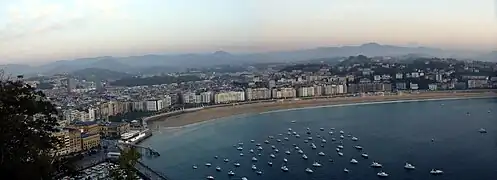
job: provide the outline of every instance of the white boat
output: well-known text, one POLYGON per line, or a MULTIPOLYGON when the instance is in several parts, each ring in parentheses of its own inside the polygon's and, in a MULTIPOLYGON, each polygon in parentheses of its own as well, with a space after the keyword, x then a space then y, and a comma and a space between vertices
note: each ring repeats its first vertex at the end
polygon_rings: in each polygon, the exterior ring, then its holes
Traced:
POLYGON ((349 170, 346 168, 345 167, 343 171, 346 173, 349 173, 349 170))
POLYGON ((306 140, 304 140, 304 143, 308 143, 309 142, 306 138, 306 140))
POLYGON ((304 153, 303 150, 299 149, 297 152, 300 154, 303 154, 304 153))
POLYGON ((318 155, 321 156, 325 156, 325 153, 323 152, 319 152, 318 155))
POLYGON ((211 163, 206 163, 205 166, 210 167, 211 165, 211 163))
POLYGON ((269 139, 273 139, 275 137, 273 136, 268 136, 269 139))
POLYGON ((256 141, 254 140, 250 140, 250 142, 254 143, 256 141))
POLYGON ((256 171, 256 174, 260 175, 264 173, 263 172, 259 170, 260 171, 256 171))
POLYGON ((224 159, 224 162, 229 162, 229 159, 224 159))
POLYGON ((336 139, 335 138, 331 138, 332 141, 336 141, 336 139))
POLYGON ((242 142, 239 142, 238 145, 241 146, 245 143, 242 142))
POLYGON ((434 175, 439 175, 445 173, 441 170, 435 169, 433 169, 429 172, 434 175))
POLYGON ((272 166, 273 164, 270 160, 268 163, 269 166, 272 166))
POLYGON ((254 150, 252 149, 249 150, 250 153, 254 153, 254 150))
POLYGON ((234 163, 235 168, 236 167, 238 167, 242 164, 238 163, 234 163))
POLYGON ((243 151, 243 147, 238 147, 237 150, 241 151, 242 149, 243 151))
POLYGON ((269 144, 269 141, 267 140, 264 141, 265 144, 269 144))
POLYGON ((350 134, 348 134, 347 137, 352 137, 352 135, 350 134))
POLYGON ((290 128, 288 128, 288 131, 292 131, 292 129, 290 128))
POLYGON ((216 168, 216 171, 221 171, 221 169, 218 165, 216 168))
POLYGON ((294 120, 292 121, 290 122, 292 123, 296 123, 296 121, 294 120))
POLYGON ((334 160, 333 159, 329 159, 328 158, 329 162, 334 162, 334 160))
POLYGON ((321 138, 321 137, 318 133, 316 136, 317 138, 321 138))
POLYGON ((192 166, 193 169, 197 169, 198 167, 195 165, 192 166))
POLYGON ((310 128, 308 127, 305 129, 308 131, 310 131, 310 128))
POLYGON ((378 172, 377 175, 381 177, 388 177, 388 174, 382 171, 380 172, 378 172))
POLYGON ((294 148, 295 150, 299 150, 301 149, 297 146, 295 146, 294 148))
POLYGON ((288 162, 288 161, 285 157, 283 160, 284 162, 288 162))
POLYGON ((256 157, 252 157, 251 161, 252 160, 253 161, 257 161, 257 158, 256 157))
POLYGON ((278 134, 278 136, 282 136, 284 134, 279 133, 281 134, 278 134))
POLYGON ((281 142, 281 140, 279 139, 277 139, 277 142, 281 142))
POLYGON ((285 154, 290 155, 291 153, 291 152, 287 150, 286 152, 285 150, 285 154))
POLYGON ((340 152, 340 149, 338 148, 335 149, 337 150, 335 151, 340 152))
POLYGON ((311 137, 306 138, 309 140, 310 140, 314 139, 311 137))
POLYGON ((322 143, 326 143, 327 142, 326 139, 322 139, 321 141, 322 143))
POLYGON ((260 146, 256 149, 261 150, 262 150, 264 149, 260 146))
POLYGON ((234 172, 230 170, 228 173, 229 176, 234 176, 236 174, 234 172))
POLYGON ((248 180, 248 178, 244 177, 242 177, 241 180, 248 180))
POLYGON ((213 180, 216 179, 212 176, 207 176, 206 179, 211 180, 213 180))
POLYGON ((369 166, 377 168, 381 168, 383 166, 381 164, 376 162, 371 162, 373 163, 369 166))
POLYGON ((335 128, 330 128, 330 130, 335 130, 335 128))
POLYGON ((274 154, 270 154, 270 157, 274 159, 275 157, 275 155, 274 154))
POLYGON ((342 139, 344 139, 344 136, 342 135, 339 137, 342 139))
POLYGON ((303 156, 302 154, 302 158, 306 160, 309 158, 304 154, 303 156))
POLYGON ((353 147, 355 147, 355 148, 359 150, 363 149, 362 146, 357 145, 353 147))
POLYGON ((319 163, 315 161, 313 164, 314 167, 320 167, 323 166, 319 163))
POLYGON ((244 156, 244 154, 242 153, 239 154, 240 156, 244 156))
POLYGON ((340 134, 344 134, 344 130, 343 132, 341 129, 340 134))
POLYGON ((256 146, 261 146, 261 144, 259 143, 257 143, 256 146))
POLYGON ((321 131, 324 131, 324 128, 320 128, 321 131))
POLYGON ((353 164, 357 164, 359 162, 355 159, 351 159, 350 163, 351 162, 353 164))
POLYGON ((487 133, 487 132, 484 128, 480 128, 479 131, 481 133, 487 133))
POLYGON ((278 153, 280 151, 278 149, 274 149, 274 152, 278 153))
POLYGON ((411 164, 407 163, 406 163, 404 167, 406 169, 412 170, 415 169, 415 166, 411 164))
POLYGON ((218 156, 214 156, 215 159, 218 159, 218 156))
POLYGON ((281 169, 281 170, 285 172, 289 171, 289 170, 286 166, 282 166, 281 169))
POLYGON ((272 149, 276 149, 276 148, 273 144, 271 147, 272 149))
POLYGON ((296 138, 300 138, 300 135, 298 134, 295 135, 296 138))
POLYGON ((342 145, 338 145, 337 148, 342 149, 344 148, 342 145))
POLYGON ((313 170, 309 168, 307 168, 304 170, 308 173, 313 173, 313 170))
POLYGON ((297 135, 297 132, 293 131, 292 133, 293 135, 297 135))
POLYGON ((290 130, 288 133, 287 131, 287 135, 291 135, 291 134, 290 130))
POLYGON ((252 165, 251 168, 252 170, 256 170, 257 169, 256 165, 252 165))
POLYGON ((363 156, 361 157, 368 158, 368 154, 364 153, 360 155, 363 156))
POLYGON ((334 132, 333 131, 329 131, 329 133, 331 136, 334 132))
POLYGON ((352 137, 352 139, 351 137, 352 141, 356 141, 360 140, 356 137, 352 137))
POLYGON ((311 147, 312 149, 316 149, 316 147, 314 143, 311 143, 311 147))
POLYGON ((285 137, 284 140, 288 141, 290 139, 287 137, 285 137))
POLYGON ((345 155, 341 152, 338 152, 339 157, 340 156, 341 156, 345 155))

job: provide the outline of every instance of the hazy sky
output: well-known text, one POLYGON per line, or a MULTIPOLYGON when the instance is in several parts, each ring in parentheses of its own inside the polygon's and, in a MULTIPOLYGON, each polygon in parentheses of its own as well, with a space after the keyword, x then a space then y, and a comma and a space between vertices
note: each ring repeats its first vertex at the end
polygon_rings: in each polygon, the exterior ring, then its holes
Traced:
POLYGON ((413 44, 449 48, 459 48, 485 50, 497 50, 497 0, 0 0, 0 63, 25 62, 35 62, 107 55, 119 56, 158 53, 208 52, 222 50, 234 52, 248 52, 281 50, 373 42, 401 45, 413 44))

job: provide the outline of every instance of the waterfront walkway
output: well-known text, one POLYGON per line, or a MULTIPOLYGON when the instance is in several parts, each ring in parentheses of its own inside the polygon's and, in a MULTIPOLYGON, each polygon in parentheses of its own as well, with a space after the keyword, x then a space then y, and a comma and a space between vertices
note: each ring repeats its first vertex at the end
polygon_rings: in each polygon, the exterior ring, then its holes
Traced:
POLYGON ((159 172, 157 172, 152 169, 141 162, 138 162, 135 166, 136 170, 143 176, 150 180, 172 180, 159 172))

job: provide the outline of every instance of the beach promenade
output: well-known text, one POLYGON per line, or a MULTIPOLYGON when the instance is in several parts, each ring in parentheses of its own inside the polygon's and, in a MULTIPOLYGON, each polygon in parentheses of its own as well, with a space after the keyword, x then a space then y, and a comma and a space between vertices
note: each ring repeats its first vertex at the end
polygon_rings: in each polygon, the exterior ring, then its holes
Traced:
POLYGON ((373 95, 364 94, 356 96, 342 97, 320 97, 312 99, 301 99, 269 100, 260 102, 240 103, 229 104, 205 107, 192 110, 187 110, 179 112, 160 114, 153 117, 145 118, 145 120, 151 130, 162 128, 179 127, 204 121, 237 115, 259 113, 278 110, 310 107, 331 105, 350 104, 374 102, 411 100, 424 100, 462 98, 478 98, 497 97, 497 94, 495 90, 479 90, 477 91, 452 91, 430 92, 403 93, 395 94, 377 94, 373 95))

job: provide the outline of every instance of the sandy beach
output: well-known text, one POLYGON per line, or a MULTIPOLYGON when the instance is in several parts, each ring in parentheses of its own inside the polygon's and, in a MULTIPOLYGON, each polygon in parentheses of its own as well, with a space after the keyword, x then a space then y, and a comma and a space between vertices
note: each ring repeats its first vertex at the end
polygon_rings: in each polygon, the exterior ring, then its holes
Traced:
POLYGON ((196 111, 161 117, 151 118, 147 121, 151 129, 174 127, 179 127, 209 120, 238 115, 258 113, 270 111, 288 109, 309 107, 330 105, 347 104, 370 102, 397 101, 400 100, 421 100, 436 99, 459 98, 474 98, 497 97, 497 93, 483 92, 437 92, 433 93, 406 94, 398 95, 373 96, 351 97, 344 97, 328 98, 299 100, 283 100, 272 102, 265 102, 250 104, 233 105, 220 107, 206 108, 196 111))

